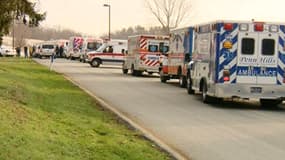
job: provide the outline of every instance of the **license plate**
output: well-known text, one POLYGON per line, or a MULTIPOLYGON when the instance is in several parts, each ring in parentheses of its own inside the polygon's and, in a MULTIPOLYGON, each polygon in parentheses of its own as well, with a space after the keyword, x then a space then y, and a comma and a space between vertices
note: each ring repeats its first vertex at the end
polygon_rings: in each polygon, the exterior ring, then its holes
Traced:
POLYGON ((262 93, 262 88, 260 87, 251 87, 250 89, 251 93, 262 93))

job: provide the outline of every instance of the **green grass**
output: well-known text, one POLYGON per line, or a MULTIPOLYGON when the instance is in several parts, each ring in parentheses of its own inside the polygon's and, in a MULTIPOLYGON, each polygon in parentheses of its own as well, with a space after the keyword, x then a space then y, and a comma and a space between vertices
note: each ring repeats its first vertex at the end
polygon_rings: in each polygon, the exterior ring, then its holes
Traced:
POLYGON ((53 160, 118 160, 122 159, 139 160, 151 160, 170 159, 167 154, 162 152, 150 142, 143 139, 140 133, 130 130, 124 125, 119 123, 117 119, 110 113, 100 109, 92 98, 58 74, 50 71, 46 68, 37 64, 31 60, 20 59, 16 58, 0 58, 0 160, 40 160, 44 159, 53 160))

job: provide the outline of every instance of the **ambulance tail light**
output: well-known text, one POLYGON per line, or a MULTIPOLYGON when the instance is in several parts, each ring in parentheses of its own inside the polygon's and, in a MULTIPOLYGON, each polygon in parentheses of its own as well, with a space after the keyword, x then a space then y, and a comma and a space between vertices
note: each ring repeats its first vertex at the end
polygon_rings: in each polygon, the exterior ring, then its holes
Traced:
POLYGON ((224 82, 229 82, 230 80, 230 71, 226 69, 223 71, 223 78, 224 82))
POLYGON ((262 32, 264 29, 264 23, 260 23, 262 22, 258 23, 255 23, 254 26, 255 31, 262 32))
POLYGON ((242 31, 248 31, 248 27, 249 29, 248 24, 240 24, 239 28, 241 32, 242 31))
POLYGON ((168 74, 168 66, 162 66, 162 70, 164 74, 168 74))
POLYGON ((229 31, 233 30, 233 24, 231 23, 225 23, 224 25, 224 29, 227 31, 229 31))

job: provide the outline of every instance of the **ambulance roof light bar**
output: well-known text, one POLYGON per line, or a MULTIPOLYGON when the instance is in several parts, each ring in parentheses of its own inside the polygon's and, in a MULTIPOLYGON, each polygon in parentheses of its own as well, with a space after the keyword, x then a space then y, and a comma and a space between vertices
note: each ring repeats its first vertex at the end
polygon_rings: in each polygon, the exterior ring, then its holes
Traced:
POLYGON ((224 28, 226 31, 230 31, 233 30, 233 24, 231 23, 224 23, 224 28))
POLYGON ((254 30, 258 32, 263 32, 264 30, 264 23, 262 22, 255 22, 254 25, 254 30))

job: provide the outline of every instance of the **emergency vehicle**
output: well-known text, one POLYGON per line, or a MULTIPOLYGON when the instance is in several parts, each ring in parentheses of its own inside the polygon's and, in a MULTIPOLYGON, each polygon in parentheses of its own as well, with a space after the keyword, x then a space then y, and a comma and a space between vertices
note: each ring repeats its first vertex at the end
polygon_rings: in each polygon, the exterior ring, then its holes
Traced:
POLYGON ((70 37, 68 45, 67 53, 66 54, 66 58, 73 59, 78 59, 81 51, 82 49, 83 41, 84 41, 83 37, 70 37))
POLYGON ((91 51, 95 51, 103 44, 103 40, 101 39, 96 38, 92 37, 86 37, 88 38, 84 38, 84 39, 81 51, 79 57, 79 61, 84 62, 84 64, 87 60, 87 53, 91 51))
POLYGON ((285 34, 285 25, 281 24, 261 22, 254 22, 219 21, 195 27, 196 31, 193 56, 189 66, 189 75, 187 78, 187 85, 188 93, 193 93, 193 91, 202 92, 203 101, 206 103, 212 102, 218 98, 228 98, 259 99, 261 105, 268 106, 266 105, 275 106, 282 102, 285 96, 285 50, 284 46, 285 34))
POLYGON ((170 34, 170 47, 169 51, 163 59, 162 59, 159 70, 160 72, 160 79, 162 83, 164 83, 168 80, 173 79, 179 79, 179 83, 180 87, 186 87, 186 80, 188 63, 190 62, 192 53, 193 52, 194 32, 194 28, 192 27, 189 27, 180 29, 174 30, 172 30, 170 34))
POLYGON ((128 39, 128 52, 125 57, 125 60, 123 64, 122 69, 124 74, 127 74, 129 69, 131 70, 131 74, 135 76, 141 75, 144 71, 149 73, 150 74, 154 73, 159 71, 160 59, 163 53, 164 53, 168 52, 169 48, 169 36, 147 35, 137 35, 135 36, 130 36, 128 39))
POLYGON ((89 62, 92 67, 98 67, 102 64, 122 64, 124 60, 124 56, 127 50, 127 45, 128 41, 126 40, 112 39, 112 40, 105 42, 95 51, 92 51, 87 53, 87 62, 89 62))

